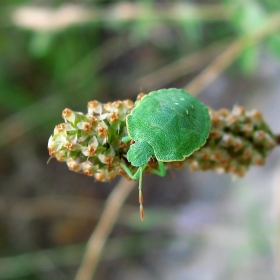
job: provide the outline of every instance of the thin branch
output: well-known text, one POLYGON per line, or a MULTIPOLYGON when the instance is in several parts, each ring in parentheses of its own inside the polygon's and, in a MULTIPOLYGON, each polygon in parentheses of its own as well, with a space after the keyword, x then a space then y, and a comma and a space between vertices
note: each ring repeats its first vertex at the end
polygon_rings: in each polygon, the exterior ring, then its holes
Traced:
POLYGON ((90 238, 86 247, 86 251, 80 267, 77 273, 75 280, 88 280, 92 279, 99 261, 102 250, 105 244, 107 239, 113 228, 114 224, 115 224, 122 206, 125 200, 135 186, 135 181, 129 181, 124 178, 122 178, 112 192, 107 200, 104 211, 101 216, 98 224, 92 234, 90 238))
POLYGON ((146 90, 157 88, 158 86, 163 87, 163 85, 167 84, 178 78, 186 75, 191 72, 196 71, 205 66, 207 62, 220 53, 224 50, 227 44, 223 41, 206 47, 205 49, 200 50, 196 52, 183 57, 174 62, 163 67, 156 71, 155 71, 136 80, 136 84, 138 87, 142 87, 146 90))
POLYGON ((209 66, 205 68, 203 72, 199 75, 186 86, 185 89, 194 95, 196 95, 204 89, 210 84, 230 65, 235 61, 238 57, 247 47, 255 45, 267 37, 279 30, 280 26, 280 13, 277 13, 273 16, 271 16, 267 23, 255 31, 240 38, 231 43, 226 50, 219 55, 209 66))

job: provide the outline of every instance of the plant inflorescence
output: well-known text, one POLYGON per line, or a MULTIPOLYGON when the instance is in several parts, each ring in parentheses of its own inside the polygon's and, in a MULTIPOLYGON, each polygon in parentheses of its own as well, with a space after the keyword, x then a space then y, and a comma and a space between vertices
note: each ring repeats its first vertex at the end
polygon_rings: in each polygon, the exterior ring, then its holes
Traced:
MULTIPOLYGON (((67 163, 70 170, 92 176, 97 180, 102 182, 112 180, 117 174, 130 178, 120 165, 125 164, 132 174, 138 170, 128 162, 126 156, 131 144, 122 142, 122 138, 127 137, 126 118, 136 104, 130 100, 116 101, 103 104, 95 100, 88 102, 88 112, 85 114, 67 109, 63 109, 62 116, 65 122, 55 126, 53 135, 49 138, 48 147, 50 156, 67 163)), ((231 110, 223 109, 216 111, 209 108, 211 126, 209 136, 205 144, 197 151, 182 161, 164 162, 166 168, 175 168, 179 169, 187 165, 191 171, 210 170, 220 173, 229 173, 235 176, 243 176, 251 165, 264 165, 266 157, 276 145, 276 137, 263 119, 262 115, 258 110, 247 111, 244 107, 236 106, 231 110)), ((148 173, 157 166, 156 160, 149 162, 145 170, 148 173)), ((141 99, 145 94, 139 94, 137 100, 141 99)))

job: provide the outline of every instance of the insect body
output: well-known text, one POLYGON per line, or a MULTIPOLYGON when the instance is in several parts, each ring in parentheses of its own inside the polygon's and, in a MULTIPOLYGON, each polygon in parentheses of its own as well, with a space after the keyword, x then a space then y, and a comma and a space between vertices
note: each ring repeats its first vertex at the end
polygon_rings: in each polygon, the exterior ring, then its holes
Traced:
POLYGON ((170 88, 152 92, 145 96, 138 102, 136 106, 126 118, 128 137, 123 138, 123 142, 133 140, 134 144, 130 146, 127 156, 127 159, 133 166, 140 167, 133 176, 129 170, 123 163, 122 167, 132 179, 139 179, 139 196, 141 216, 143 219, 142 192, 142 174, 145 169, 150 158, 156 158, 159 165, 159 170, 152 169, 152 172, 161 176, 165 176, 165 168, 163 162, 178 161, 182 161, 205 143, 209 133, 210 125, 210 118, 207 107, 193 96, 181 89, 170 88))

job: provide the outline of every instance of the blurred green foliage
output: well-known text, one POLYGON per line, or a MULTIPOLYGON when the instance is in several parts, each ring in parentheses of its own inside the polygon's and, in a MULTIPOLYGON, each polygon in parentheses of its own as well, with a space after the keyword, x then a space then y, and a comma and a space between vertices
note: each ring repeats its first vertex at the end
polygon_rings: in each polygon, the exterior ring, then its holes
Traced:
MULTIPOLYGON (((106 16, 105 10, 109 13, 118 9, 128 9, 132 7, 121 2, 84 2, 84 9, 96 9, 103 15, 97 20, 87 19, 85 24, 80 18, 81 24, 72 24, 62 29, 56 28, 46 31, 32 30, 14 22, 15 11, 26 5, 31 7, 36 5, 36 1, 13 1, 12 6, 10 1, 1 1, 1 11, 10 11, 4 16, 11 18, 8 26, 2 22, 1 31, 0 48, 1 62, 0 67, 1 75, 0 79, 1 91, 1 114, 2 118, 51 94, 59 95, 68 104, 85 104, 86 100, 93 99, 100 90, 109 94, 108 84, 116 68, 121 68, 124 73, 128 72, 133 68, 123 62, 119 63, 109 58, 106 63, 108 75, 103 75, 100 59, 107 55, 102 53, 103 45, 112 37, 121 40, 128 37, 127 42, 133 49, 135 40, 143 49, 143 45, 152 49, 154 55, 162 56, 162 63, 169 63, 173 60, 212 43, 227 38, 235 38, 249 33, 263 25, 271 13, 275 13, 280 7, 279 1, 251 1, 225 1, 212 5, 219 6, 229 16, 220 18, 199 17, 199 7, 192 3, 192 8, 198 8, 195 12, 197 19, 181 18, 164 16, 168 11, 168 6, 178 6, 178 10, 183 3, 175 1, 171 3, 158 3, 154 1, 138 1, 129 4, 134 5, 141 4, 149 15, 147 18, 139 16, 131 16, 128 20, 116 17, 116 20, 106 16), (157 14, 157 9, 163 9, 164 13, 157 14)), ((240 70, 249 73, 256 67, 259 54, 257 50, 260 46, 256 46, 244 51, 240 61, 240 70)), ((149 64, 149 55, 143 55, 141 62, 138 57, 130 62, 139 74, 132 77, 144 74, 147 69, 142 64, 149 64)), ((279 54, 279 35, 276 34, 267 40, 270 50, 279 54)), ((121 92, 124 97, 126 88, 123 84, 123 79, 114 80, 115 95, 121 92)), ((71 4, 71 1, 48 1, 49 7, 38 5, 41 9, 50 7, 59 9, 62 5, 71 4)), ((155 64, 151 71, 160 66, 155 64)), ((129 47, 124 53, 130 52, 129 47)), ((129 79, 130 84, 133 84, 133 80, 129 79)))
MULTIPOLYGON (((84 21, 81 14, 78 23, 70 24, 64 28, 54 27, 47 31, 36 27, 37 21, 41 18, 34 18, 34 27, 25 28, 21 22, 15 20, 18 10, 25 6, 33 8, 37 5, 36 1, 13 1, 12 6, 10 1, 1 1, 1 10, 5 12, 5 17, 9 19, 9 25, 2 23, 1 29, 0 48, 1 61, 0 66, 1 74, 0 78, 1 94, 0 98, 1 120, 38 100, 53 94, 63 100, 65 104, 82 109, 86 101, 98 97, 98 92, 108 95, 135 96, 136 92, 126 92, 128 88, 133 88, 133 80, 149 71, 153 71, 162 65, 170 63, 178 58, 210 44, 226 38, 233 39, 253 31, 263 25, 271 13, 275 13, 280 7, 279 1, 251 1, 226 1, 213 3, 213 9, 221 9, 227 16, 218 17, 207 15, 207 11, 200 12, 201 6, 185 2, 159 3, 155 1, 118 2, 100 1, 85 1, 77 7, 95 11, 98 17, 84 21), (194 11, 194 17, 190 20, 187 16, 176 18, 176 8, 179 12, 181 6, 188 11, 188 4, 194 11), (133 58, 133 49, 138 47, 151 52, 150 56, 159 56, 159 61, 150 61, 149 53, 142 52, 141 59, 137 57, 133 58), (109 39, 118 44, 118 41, 126 40, 126 44, 105 49, 108 53, 104 53, 104 46, 109 39), (142 13, 139 17, 133 10, 138 8, 146 11, 146 18, 142 13), (118 60, 114 57, 113 52, 118 52, 122 59, 118 60), (124 12, 128 12, 128 18, 118 16, 124 12), (130 52, 131 58, 129 64, 125 61, 130 52), (122 72, 122 79, 117 73, 122 72), (174 13, 168 7, 174 8, 174 13), (114 93, 111 91, 113 85, 114 93), (129 76, 126 80, 127 72, 129 76)), ((240 70, 248 74, 256 69, 260 46, 254 46, 244 52, 240 59, 240 70)), ((279 51, 279 33, 267 39, 267 45, 271 51, 278 55, 279 51)), ((48 6, 38 5, 39 9, 50 8, 54 9, 59 9, 68 4, 76 4, 70 1, 49 1, 48 6)), ((46 119, 55 118, 56 112, 49 112, 45 117, 46 119)), ((36 14, 30 10, 30 18, 36 14)), ((209 13, 212 5, 209 5, 209 13)))

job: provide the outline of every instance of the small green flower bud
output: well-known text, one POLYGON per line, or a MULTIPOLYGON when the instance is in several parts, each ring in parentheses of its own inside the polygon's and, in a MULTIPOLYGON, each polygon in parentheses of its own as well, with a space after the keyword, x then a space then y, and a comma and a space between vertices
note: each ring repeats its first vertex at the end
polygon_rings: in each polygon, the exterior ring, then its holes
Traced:
POLYGON ((101 115, 102 111, 102 104, 95 100, 88 102, 88 115, 91 116, 95 114, 97 114, 101 115))
POLYGON ((62 113, 62 117, 63 117, 65 121, 67 121, 71 123, 74 123, 75 121, 76 116, 74 112, 71 109, 67 108, 63 110, 62 113))
POLYGON ((95 155, 98 145, 98 141, 96 137, 94 135, 89 141, 87 147, 81 147, 81 150, 84 155, 88 157, 95 155))
POLYGON ((69 169, 76 172, 80 172, 82 169, 82 168, 81 164, 77 163, 74 159, 70 158, 71 159, 67 160, 67 165, 69 169))

